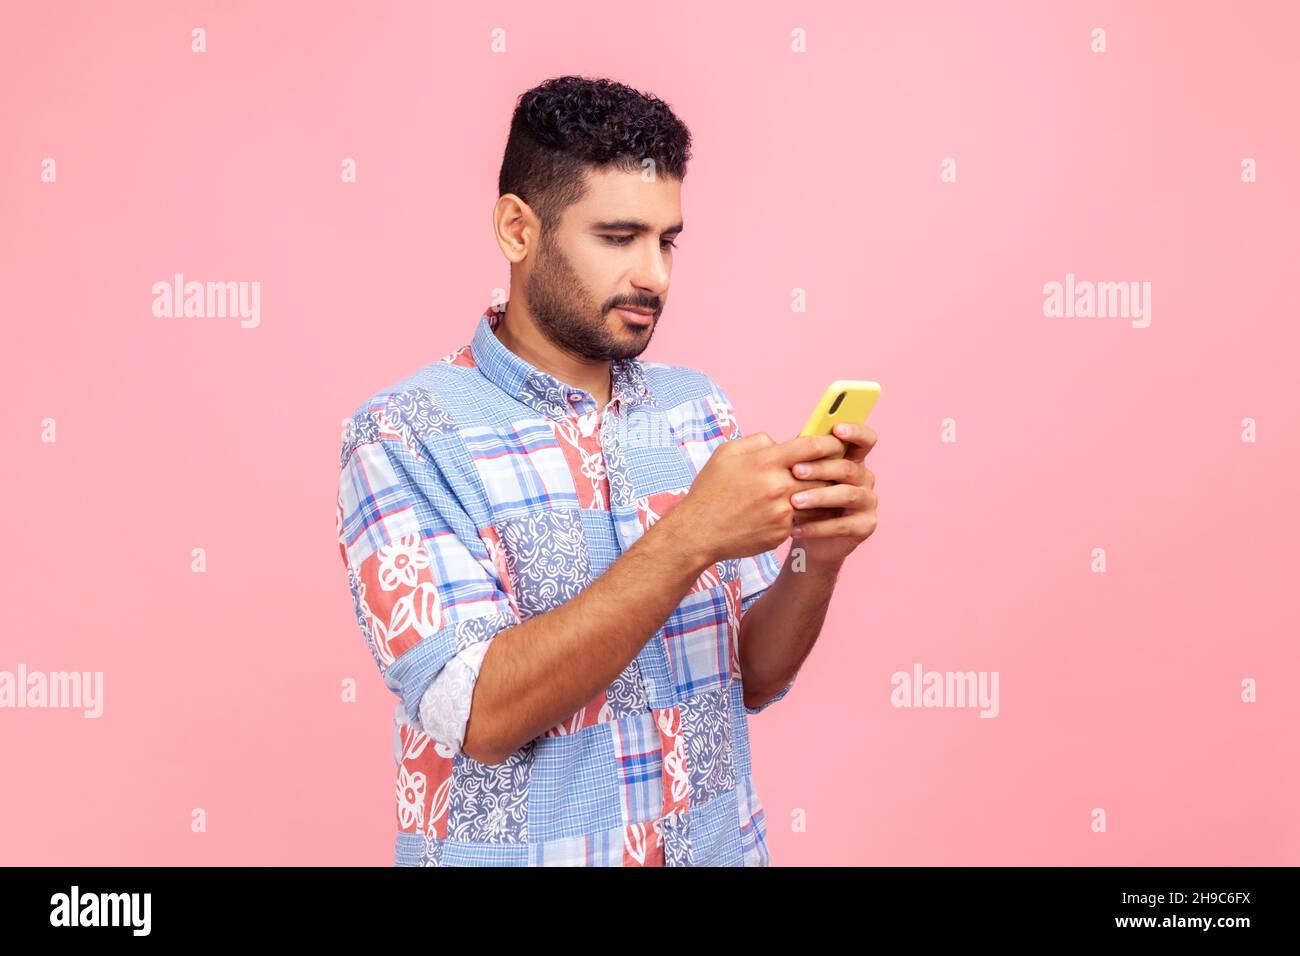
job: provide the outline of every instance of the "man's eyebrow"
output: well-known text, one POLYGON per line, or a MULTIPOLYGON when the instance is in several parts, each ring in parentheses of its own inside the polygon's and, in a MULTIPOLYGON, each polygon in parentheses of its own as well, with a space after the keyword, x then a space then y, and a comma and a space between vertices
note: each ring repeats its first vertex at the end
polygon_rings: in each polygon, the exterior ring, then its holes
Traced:
MULTIPOLYGON (((621 220, 598 222, 593 225, 593 229, 617 231, 627 230, 636 233, 645 233, 651 230, 650 225, 644 221, 631 219, 619 219, 621 220)), ((685 228, 681 221, 663 231, 662 235, 675 235, 681 233, 685 228)))

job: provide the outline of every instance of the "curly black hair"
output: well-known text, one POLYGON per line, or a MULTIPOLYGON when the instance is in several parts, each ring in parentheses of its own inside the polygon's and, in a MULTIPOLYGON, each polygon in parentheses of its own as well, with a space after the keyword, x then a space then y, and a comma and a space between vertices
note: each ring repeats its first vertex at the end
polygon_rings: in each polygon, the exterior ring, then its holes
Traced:
POLYGON ((610 167, 629 172, 641 170, 644 158, 653 159, 656 174, 683 180, 690 155, 690 131, 662 100, 614 81, 573 76, 554 77, 520 95, 514 112, 499 175, 499 194, 516 193, 538 214, 544 235, 557 227, 564 209, 584 197, 586 169, 610 167))

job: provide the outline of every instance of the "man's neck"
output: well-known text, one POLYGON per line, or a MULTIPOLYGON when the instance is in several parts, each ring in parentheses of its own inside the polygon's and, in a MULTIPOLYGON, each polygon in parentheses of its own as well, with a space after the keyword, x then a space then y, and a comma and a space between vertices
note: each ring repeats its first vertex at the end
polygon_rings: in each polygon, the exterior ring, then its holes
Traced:
POLYGON ((541 331, 531 316, 525 313, 522 306, 509 300, 504 318, 493 331, 505 347, 525 361, 550 374, 563 383, 586 391, 591 394, 598 408, 603 408, 609 401, 612 394, 612 371, 610 361, 595 362, 578 358, 558 348, 541 331))

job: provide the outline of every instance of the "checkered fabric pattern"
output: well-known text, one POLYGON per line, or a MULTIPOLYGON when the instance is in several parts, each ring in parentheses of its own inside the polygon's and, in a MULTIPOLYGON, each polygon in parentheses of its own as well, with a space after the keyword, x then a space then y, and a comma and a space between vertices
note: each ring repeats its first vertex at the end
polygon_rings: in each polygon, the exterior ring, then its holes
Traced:
POLYGON ((421 698, 450 661, 508 628, 573 599, 686 494, 697 472, 721 443, 741 436, 727 396, 706 374, 684 367, 630 359, 611 362, 613 395, 602 410, 589 392, 569 386, 512 353, 494 334, 506 307, 482 312, 470 343, 370 398, 355 411, 344 432, 337 509, 339 545, 360 630, 386 684, 397 698, 394 734, 398 865, 770 865, 764 813, 752 779, 748 718, 785 697, 795 680, 758 708, 744 705, 738 649, 741 618, 781 571, 775 550, 709 568, 616 680, 581 709, 496 764, 484 764, 425 732, 419 719, 421 698))

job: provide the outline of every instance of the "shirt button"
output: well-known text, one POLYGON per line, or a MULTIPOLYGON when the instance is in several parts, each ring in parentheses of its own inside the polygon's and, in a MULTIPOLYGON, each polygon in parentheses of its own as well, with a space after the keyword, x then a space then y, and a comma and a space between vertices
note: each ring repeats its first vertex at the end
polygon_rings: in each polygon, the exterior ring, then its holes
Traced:
POLYGON ((644 684, 647 698, 653 698, 655 694, 655 684, 653 680, 647 678, 644 680, 644 684))

